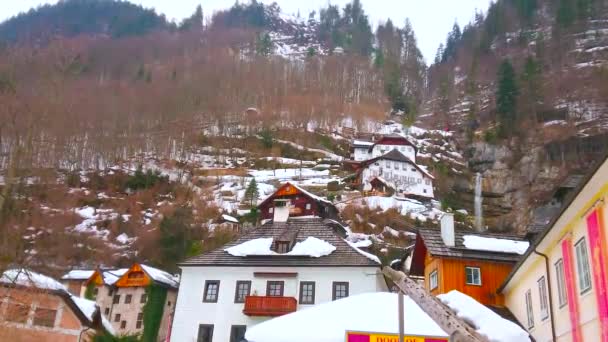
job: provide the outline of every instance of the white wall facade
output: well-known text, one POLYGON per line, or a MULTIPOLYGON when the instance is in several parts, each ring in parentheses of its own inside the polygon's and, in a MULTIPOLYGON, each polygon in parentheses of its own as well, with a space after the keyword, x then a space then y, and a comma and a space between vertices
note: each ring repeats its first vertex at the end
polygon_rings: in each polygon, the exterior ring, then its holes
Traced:
MULTIPOLYGON (((269 317, 251 317, 243 314, 244 304, 235 302, 236 281, 251 281, 251 295, 266 296, 267 281, 284 281, 284 297, 295 297, 299 304, 299 289, 301 281, 315 281, 315 305, 332 301, 332 282, 349 282, 349 296, 364 293, 386 291, 386 285, 379 268, 373 267, 219 267, 190 267, 182 267, 182 274, 175 315, 172 327, 171 341, 196 342, 199 324, 207 324, 214 325, 213 342, 229 342, 232 325, 243 325, 250 327, 271 318, 269 317), (206 280, 220 280, 218 303, 203 303, 204 287, 206 280), (256 277, 253 272, 296 273, 295 277, 256 277)), ((298 304, 298 310, 313 306, 298 304)))
POLYGON ((410 163, 380 159, 369 165, 362 171, 362 184, 370 183, 374 178, 379 176, 395 185, 397 194, 423 196, 423 197, 434 198, 433 185, 433 180, 427 175, 423 173, 410 163))
POLYGON ((416 162, 416 151, 413 146, 405 145, 381 145, 379 144, 374 146, 371 155, 366 159, 369 159, 381 156, 395 149, 414 162, 416 162))
POLYGON ((369 147, 361 147, 355 146, 354 149, 353 160, 358 161, 364 161, 370 159, 371 159, 371 154, 367 151, 369 151, 369 147))

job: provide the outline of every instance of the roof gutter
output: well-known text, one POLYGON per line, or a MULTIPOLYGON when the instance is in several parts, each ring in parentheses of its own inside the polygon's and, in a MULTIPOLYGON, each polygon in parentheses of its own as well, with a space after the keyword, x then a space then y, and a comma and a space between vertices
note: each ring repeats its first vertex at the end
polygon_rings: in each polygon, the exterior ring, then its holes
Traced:
POLYGON ((551 325, 552 341, 556 341, 556 333, 554 317, 553 302, 552 293, 551 278, 549 273, 550 269, 548 256, 544 254, 537 251, 535 246, 532 250, 532 252, 538 255, 543 258, 544 258, 547 283, 548 299, 549 303, 550 319, 551 325))

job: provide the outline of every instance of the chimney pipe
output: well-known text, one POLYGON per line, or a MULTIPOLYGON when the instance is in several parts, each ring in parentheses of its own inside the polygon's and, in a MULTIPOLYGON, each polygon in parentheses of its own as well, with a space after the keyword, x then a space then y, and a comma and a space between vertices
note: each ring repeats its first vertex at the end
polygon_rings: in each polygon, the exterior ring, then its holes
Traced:
POLYGON ((273 222, 287 222, 288 218, 289 218, 289 212, 290 208, 289 206, 290 200, 284 199, 276 199, 274 201, 273 218, 273 222))
POLYGON ((455 247, 455 239, 454 218, 454 214, 450 213, 445 213, 441 218, 441 223, 440 221, 441 229, 441 236, 443 241, 446 246, 451 247, 455 247))

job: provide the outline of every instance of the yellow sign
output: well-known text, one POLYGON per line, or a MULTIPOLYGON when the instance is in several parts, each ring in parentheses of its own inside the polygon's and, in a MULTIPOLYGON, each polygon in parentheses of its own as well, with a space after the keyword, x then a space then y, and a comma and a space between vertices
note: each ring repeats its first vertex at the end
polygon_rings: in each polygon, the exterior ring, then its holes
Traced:
MULTIPOLYGON (((372 332, 356 332, 348 331, 346 334, 346 342, 399 342, 399 336, 396 334, 388 334, 372 332)), ((449 341, 448 337, 415 336, 404 336, 404 342, 447 342, 449 341)))

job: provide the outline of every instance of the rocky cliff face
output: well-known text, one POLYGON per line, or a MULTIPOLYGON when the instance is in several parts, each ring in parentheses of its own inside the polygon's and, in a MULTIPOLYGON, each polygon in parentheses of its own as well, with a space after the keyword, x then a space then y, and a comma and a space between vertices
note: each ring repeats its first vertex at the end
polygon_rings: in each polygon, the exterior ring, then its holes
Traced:
MULTIPOLYGON (((430 68, 431 89, 418 123, 424 127, 445 128, 455 131, 454 137, 468 165, 451 183, 451 189, 457 196, 456 205, 473 212, 475 174, 479 172, 483 177, 483 201, 485 224, 492 230, 525 232, 533 220, 533 209, 550 201, 570 174, 584 174, 590 165, 603 156, 608 147, 608 7, 600 5, 586 18, 580 19, 567 28, 560 27, 556 14, 556 1, 540 1, 531 23, 512 25, 494 38, 487 52, 474 52, 478 42, 469 37, 483 37, 490 16, 470 29, 468 39, 463 38, 455 55, 450 59, 430 68), (494 136, 496 125, 496 110, 497 66, 505 57, 515 66, 521 88, 520 103, 530 99, 523 81, 526 59, 532 58, 539 62, 541 74, 538 89, 542 90, 540 98, 533 101, 533 107, 520 106, 517 116, 524 119, 514 136, 499 140, 494 136)), ((508 1, 499 1, 499 5, 508 8, 508 1)))

